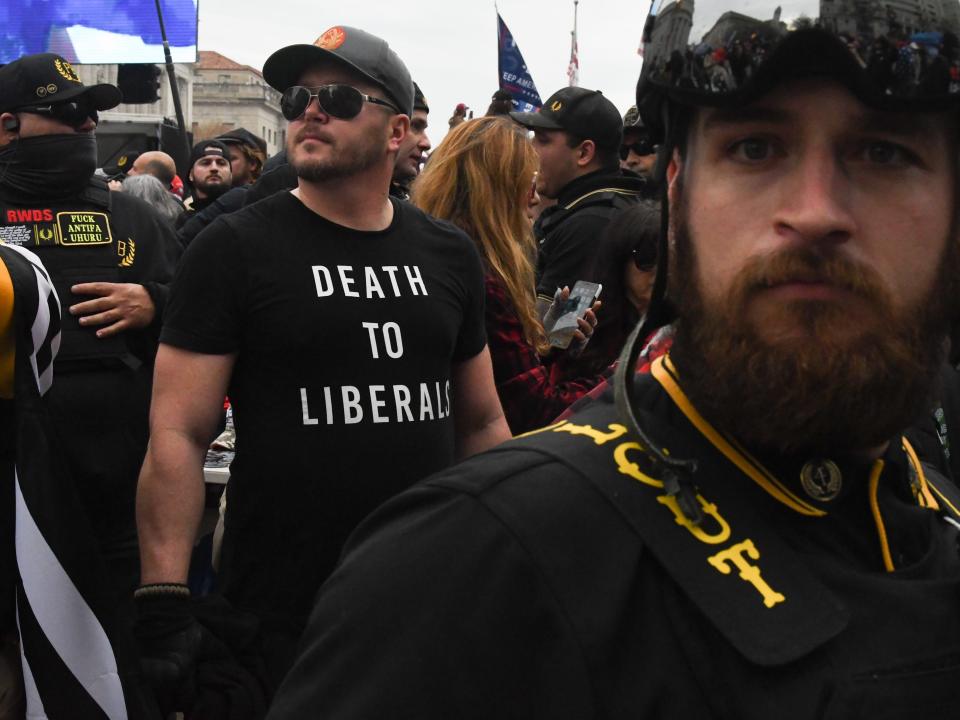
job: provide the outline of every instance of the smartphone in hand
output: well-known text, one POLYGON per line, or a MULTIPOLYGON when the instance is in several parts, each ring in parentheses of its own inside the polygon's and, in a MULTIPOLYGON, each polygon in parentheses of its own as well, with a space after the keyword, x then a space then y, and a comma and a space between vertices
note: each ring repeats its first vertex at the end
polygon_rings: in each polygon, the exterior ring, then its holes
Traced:
POLYGON ((550 327, 544 327, 550 344, 554 348, 566 349, 572 341, 574 332, 578 329, 578 320, 592 307, 594 302, 599 296, 602 290, 602 284, 579 280, 574 286, 555 323, 550 327))

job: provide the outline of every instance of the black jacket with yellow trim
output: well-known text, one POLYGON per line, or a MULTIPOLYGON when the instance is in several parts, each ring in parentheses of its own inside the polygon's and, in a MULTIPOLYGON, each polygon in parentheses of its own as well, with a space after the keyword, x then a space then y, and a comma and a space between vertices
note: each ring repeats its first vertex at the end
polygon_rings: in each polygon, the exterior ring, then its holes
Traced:
POLYGON ((576 179, 563 188, 555 205, 543 211, 535 225, 534 232, 539 244, 536 272, 537 294, 551 299, 557 287, 573 286, 578 279, 596 281, 600 278, 589 277, 601 235, 613 216, 639 199, 651 196, 651 188, 643 177, 628 171, 609 172, 600 170, 576 179))
POLYGON ((655 440, 675 455, 698 459, 694 482, 705 519, 698 527, 684 520, 635 441, 620 422, 608 393, 568 420, 503 445, 427 480, 384 505, 359 527, 317 600, 296 664, 279 692, 268 718, 549 718, 553 720, 599 718, 907 718, 947 716, 960 680, 960 570, 956 529, 938 514, 936 488, 904 441, 893 442, 884 457, 864 469, 836 460, 845 480, 836 500, 820 502, 805 496, 798 480, 800 459, 781 458, 777 475, 707 426, 686 399, 666 359, 638 381, 640 420, 655 440))

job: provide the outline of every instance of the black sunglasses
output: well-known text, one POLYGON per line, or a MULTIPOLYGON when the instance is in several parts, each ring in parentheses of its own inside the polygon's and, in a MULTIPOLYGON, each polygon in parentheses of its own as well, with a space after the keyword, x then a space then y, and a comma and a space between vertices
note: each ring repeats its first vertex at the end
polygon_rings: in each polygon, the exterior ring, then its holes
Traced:
POLYGON ((620 156, 621 160, 626 160, 631 150, 641 156, 653 154, 656 152, 656 145, 647 141, 641 141, 639 142, 627 145, 622 145, 620 148, 620 156))
POLYGON ((401 112, 396 106, 389 102, 368 95, 351 86, 343 84, 331 84, 313 88, 298 86, 292 86, 285 91, 281 99, 281 112, 288 121, 296 120, 304 114, 313 97, 317 98, 321 110, 329 116, 343 120, 348 120, 357 116, 361 111, 365 102, 389 107, 399 114, 401 112))
POLYGON ((645 248, 634 248, 631 252, 631 257, 637 269, 642 272, 649 272, 655 270, 657 263, 656 258, 651 258, 649 251, 645 248))
POLYGON ((98 112, 90 102, 85 100, 76 100, 42 106, 27 106, 18 108, 14 111, 45 115, 76 129, 84 125, 89 118, 95 123, 99 122, 98 112))

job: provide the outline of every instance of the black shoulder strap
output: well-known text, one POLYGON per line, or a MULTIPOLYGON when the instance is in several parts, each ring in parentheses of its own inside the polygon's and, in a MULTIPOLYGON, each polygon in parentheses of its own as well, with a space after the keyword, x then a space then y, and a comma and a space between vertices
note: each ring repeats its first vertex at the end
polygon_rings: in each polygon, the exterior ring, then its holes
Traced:
POLYGON ((105 180, 99 177, 93 176, 81 195, 83 201, 89 202, 107 211, 111 208, 112 199, 111 192, 105 180))
POLYGON ((750 481, 735 475, 721 462, 702 453, 698 454, 697 497, 706 518, 700 526, 693 526, 676 507, 676 502, 651 473, 644 453, 623 425, 609 420, 614 417, 608 404, 596 403, 570 421, 560 423, 516 441, 576 470, 586 481, 591 482, 642 539, 645 546, 710 621, 745 658, 760 665, 782 665, 806 655, 840 633, 849 621, 849 610, 815 577, 801 558, 783 543, 766 517, 754 503, 745 502, 743 498, 755 495, 750 481))

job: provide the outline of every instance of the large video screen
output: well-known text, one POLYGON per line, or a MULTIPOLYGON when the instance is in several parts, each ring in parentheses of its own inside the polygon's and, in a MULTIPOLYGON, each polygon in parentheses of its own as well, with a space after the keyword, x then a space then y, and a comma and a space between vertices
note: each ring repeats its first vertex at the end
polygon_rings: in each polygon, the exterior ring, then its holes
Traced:
MULTIPOLYGON (((155 0, 0 0, 0 65, 26 54, 54 51, 74 63, 162 63, 164 59, 160 27, 155 0)), ((174 62, 195 62, 197 58, 197 0, 161 0, 164 25, 174 62)))

